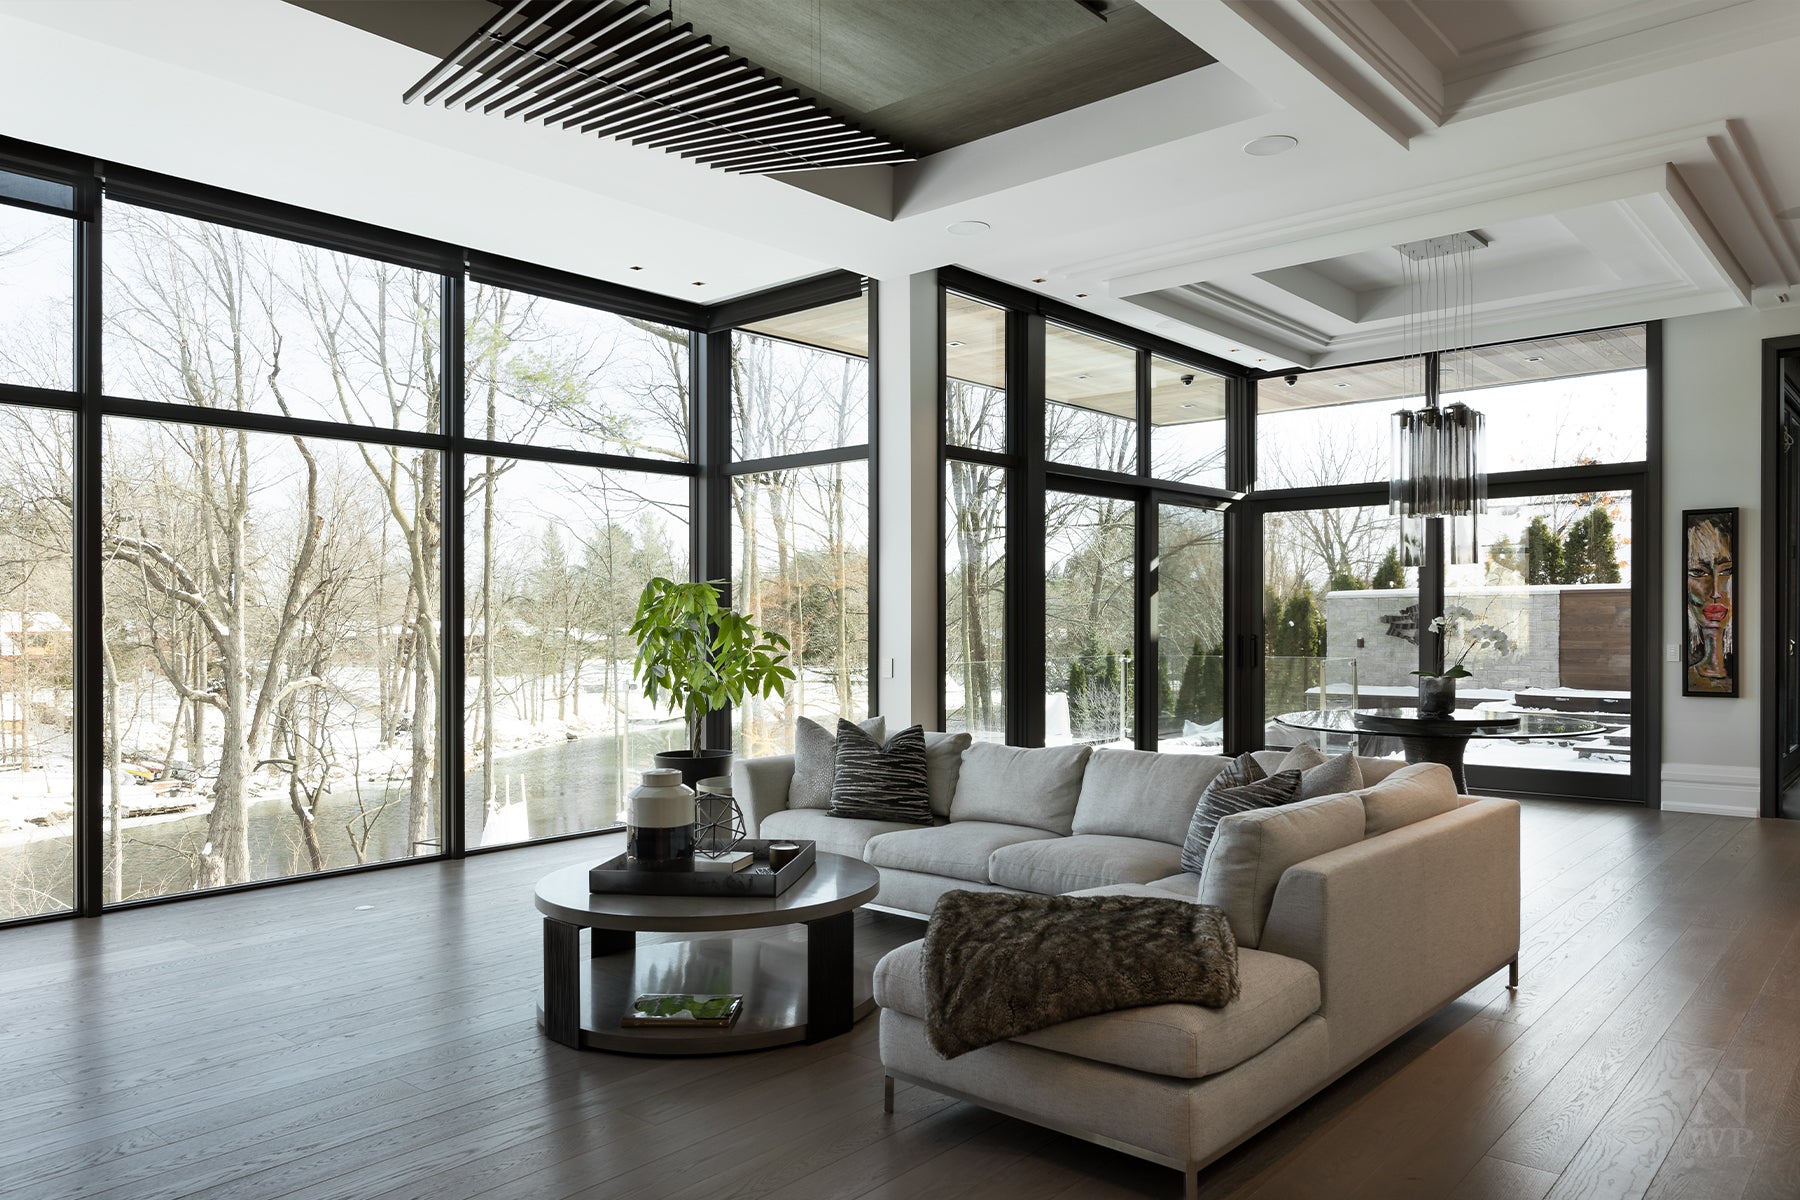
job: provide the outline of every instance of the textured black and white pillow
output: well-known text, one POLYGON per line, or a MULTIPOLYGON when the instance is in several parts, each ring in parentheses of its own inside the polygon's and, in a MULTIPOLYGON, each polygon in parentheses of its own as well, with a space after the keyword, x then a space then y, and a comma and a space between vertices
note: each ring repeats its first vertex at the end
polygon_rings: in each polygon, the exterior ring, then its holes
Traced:
POLYGON ((1181 864, 1184 871, 1202 874, 1209 847, 1220 820, 1232 814, 1290 803, 1300 798, 1301 771, 1289 770, 1236 787, 1216 787, 1220 779, 1215 779, 1202 794, 1182 850, 1181 864))
POLYGON ((853 723, 839 719, 836 763, 830 812, 832 816, 930 825, 932 821, 924 730, 919 724, 899 731, 884 746, 853 723))
MULTIPOLYGON (((836 769, 837 742, 832 730, 802 715, 796 722, 795 739, 795 773, 789 789, 788 809, 830 809, 836 769)), ((878 741, 885 741, 885 717, 876 716, 858 723, 858 727, 878 741)))

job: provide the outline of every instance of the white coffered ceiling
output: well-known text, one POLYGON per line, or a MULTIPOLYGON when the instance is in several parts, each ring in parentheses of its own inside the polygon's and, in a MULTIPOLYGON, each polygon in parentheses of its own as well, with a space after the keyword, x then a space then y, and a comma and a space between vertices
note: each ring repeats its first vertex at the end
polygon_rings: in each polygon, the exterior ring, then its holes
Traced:
POLYGON ((954 262, 1254 366, 1320 365, 1394 353, 1406 317, 1393 244, 1478 229, 1492 244, 1472 257, 1481 341, 1751 305, 1800 304, 1800 222, 1777 215, 1800 207, 1800 3, 1795 0, 1141 0, 1142 7, 1215 59, 1215 63, 902 165, 781 178, 730 177, 640 148, 399 104, 400 91, 432 62, 431 54, 275 0, 0 0, 0 134, 106 157, 692 299, 712 301, 838 266, 885 278, 954 262), (1240 148, 1266 134, 1290 134, 1300 145, 1282 157, 1250 158, 1240 148), (946 227, 964 219, 988 223, 988 234, 957 238, 946 227))

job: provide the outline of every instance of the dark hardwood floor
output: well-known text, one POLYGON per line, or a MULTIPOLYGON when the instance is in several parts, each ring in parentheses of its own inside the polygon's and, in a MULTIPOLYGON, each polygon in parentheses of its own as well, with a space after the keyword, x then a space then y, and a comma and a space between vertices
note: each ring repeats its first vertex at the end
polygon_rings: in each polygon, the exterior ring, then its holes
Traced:
MULTIPOLYGON (((893 1116, 883 1115, 874 1019, 834 1042, 741 1056, 666 1061, 574 1052, 547 1041, 533 1024, 542 939, 530 888, 549 869, 610 852, 611 841, 564 844, 0 932, 0 1196, 11 1198, 386 1200, 589 1198, 1086 1198, 1180 1196, 1178 1174, 913 1088, 900 1088, 893 1116)), ((1475 1198, 1626 1197, 1793 1200, 1800 1188, 1800 825, 1537 802, 1525 807, 1523 988, 1513 996, 1496 975, 1203 1175, 1207 1195, 1220 1197, 1475 1198)), ((858 952, 870 957, 923 931, 903 917, 858 914, 858 952)))

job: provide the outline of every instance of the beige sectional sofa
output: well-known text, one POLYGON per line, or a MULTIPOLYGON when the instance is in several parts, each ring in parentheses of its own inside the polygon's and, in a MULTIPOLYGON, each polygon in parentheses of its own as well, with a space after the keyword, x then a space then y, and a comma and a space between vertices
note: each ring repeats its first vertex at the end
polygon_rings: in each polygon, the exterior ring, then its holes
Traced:
MULTIPOLYGON (((821 850, 862 859, 877 867, 882 878, 877 907, 928 916, 940 894, 953 889, 1058 894, 1114 884, 1142 884, 1180 895, 1192 895, 1199 879, 1180 867, 1181 848, 1201 791, 1230 760, 1216 756, 1069 747, 1029 750, 967 741, 966 735, 927 734, 934 825, 927 826, 834 817, 824 808, 789 808, 793 755, 741 760, 733 768, 734 791, 753 837, 813 839, 821 850)), ((1366 783, 1375 784, 1400 767, 1393 760, 1358 759, 1366 783)), ((1255 755, 1266 770, 1273 771, 1287 752, 1275 749, 1255 755)))
MULTIPOLYGON (((1200 1168, 1285 1113, 1464 991, 1511 964, 1515 983, 1519 935, 1519 811, 1516 802, 1459 796, 1445 767, 1359 758, 1363 789, 1225 817, 1218 825, 1201 876, 1181 871, 1180 852, 1198 796, 1227 758, 1078 748, 1031 752, 978 745, 959 755, 937 737, 931 780, 934 826, 837 819, 824 810, 789 808, 792 756, 742 761, 734 768, 734 790, 757 836, 814 838, 824 850, 860 857, 880 869, 880 906, 925 915, 948 889, 1175 896, 1221 907, 1240 946, 1240 997, 1222 1009, 1166 1004, 1083 1018, 944 1060, 928 1044, 920 941, 895 949, 876 966, 881 1054, 889 1079, 923 1086, 1182 1170, 1194 1197, 1200 1168)), ((1255 756, 1271 772, 1286 754, 1278 749, 1255 756)))

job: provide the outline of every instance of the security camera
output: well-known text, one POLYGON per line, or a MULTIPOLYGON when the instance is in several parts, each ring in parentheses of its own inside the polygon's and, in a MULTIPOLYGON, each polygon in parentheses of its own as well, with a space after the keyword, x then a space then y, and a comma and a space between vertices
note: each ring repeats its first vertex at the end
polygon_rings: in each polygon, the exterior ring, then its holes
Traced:
POLYGON ((1180 376, 1180 382, 1185 386, 1192 386, 1196 375, 1190 373, 1180 376))
POLYGON ((1297 374, 1289 374, 1284 377, 1285 383, 1291 387, 1296 385, 1298 378, 1297 374))

